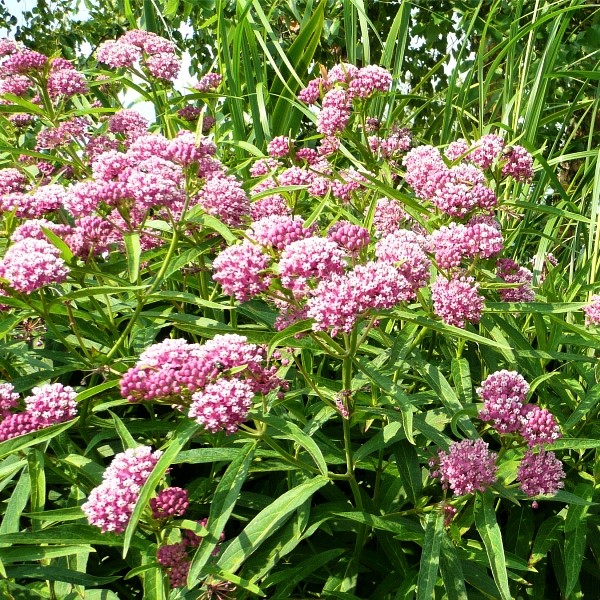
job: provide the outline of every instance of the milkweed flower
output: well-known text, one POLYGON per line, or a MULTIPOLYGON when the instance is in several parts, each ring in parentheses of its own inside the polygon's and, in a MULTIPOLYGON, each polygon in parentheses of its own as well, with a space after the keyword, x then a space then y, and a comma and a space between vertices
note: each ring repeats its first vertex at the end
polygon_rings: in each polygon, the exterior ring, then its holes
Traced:
POLYGON ((25 398, 26 411, 32 415, 39 421, 40 427, 44 427, 68 421, 76 416, 77 412, 77 405, 75 401, 76 393, 72 387, 56 383, 33 388, 31 395, 25 398))
POLYGON ((47 241, 29 238, 18 241, 8 248, 0 263, 0 277, 8 280, 8 286, 21 293, 29 294, 45 286, 64 281, 69 271, 60 255, 59 250, 47 241))
POLYGON ((496 481, 497 468, 496 463, 497 454, 489 450, 488 445, 480 439, 474 440, 467 439, 460 442, 455 442, 450 445, 448 452, 440 450, 436 461, 434 458, 429 464, 434 468, 431 475, 441 480, 443 489, 450 488, 455 495, 462 495, 478 491, 483 492, 496 481))
POLYGON ((597 294, 592 296, 588 305, 583 308, 585 315, 585 326, 600 325, 600 295, 597 294))
POLYGON ((236 432, 240 424, 245 420, 252 405, 252 400, 254 396, 254 392, 247 381, 235 378, 230 379, 220 378, 216 382, 209 384, 193 395, 188 416, 194 419, 209 431, 215 433, 220 430, 224 430, 228 433, 236 432))
POLYGON ((104 472, 101 484, 92 490, 87 500, 82 506, 82 510, 86 515, 90 524, 100 527, 103 533, 107 532, 122 533, 126 529, 138 499, 141 489, 162 455, 161 451, 152 452, 152 448, 148 446, 138 446, 117 454, 104 472))
POLYGON ((495 429, 500 433, 509 433, 518 431, 522 424, 522 418, 524 410, 524 403, 529 389, 529 385, 522 375, 515 371, 502 370, 493 373, 484 380, 477 392, 485 404, 478 417, 484 421, 492 421, 495 429))
POLYGON ((485 301, 478 291, 478 286, 473 277, 460 275, 449 280, 439 276, 431 288, 431 295, 433 302, 434 311, 446 323, 457 327, 464 328, 467 322, 478 323, 484 308, 485 301))
POLYGON ((156 497, 150 500, 150 506, 154 519, 165 519, 171 517, 183 516, 187 510, 189 503, 189 494, 187 490, 177 487, 168 487, 158 493, 156 497))
POLYGON ((562 436, 558 425, 553 414, 546 409, 534 404, 529 404, 524 407, 523 414, 520 425, 519 432, 526 441, 529 447, 551 444, 562 436))
POLYGON ((268 288, 270 283, 270 276, 267 271, 270 263, 270 259, 261 246, 248 241, 231 246, 222 251, 213 262, 213 279, 222 285, 224 293, 233 296, 240 302, 245 302, 268 288))
POLYGON ((517 479, 523 492, 528 496, 531 497, 543 494, 555 494, 560 489, 564 487, 563 481, 565 477, 565 473, 561 462, 553 452, 540 450, 536 455, 532 450, 528 450, 517 468, 517 479))

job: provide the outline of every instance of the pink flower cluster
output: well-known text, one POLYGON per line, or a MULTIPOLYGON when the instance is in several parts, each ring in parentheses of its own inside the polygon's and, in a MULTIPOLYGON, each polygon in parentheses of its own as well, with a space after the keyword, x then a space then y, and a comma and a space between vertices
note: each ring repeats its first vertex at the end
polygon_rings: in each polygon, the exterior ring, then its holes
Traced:
POLYGON ((479 285, 473 277, 464 275, 459 272, 453 278, 449 279, 439 276, 431 287, 431 293, 434 311, 446 323, 457 327, 464 328, 467 322, 478 323, 484 308, 485 303, 484 299, 478 292, 479 285))
POLYGON ((162 452, 157 450, 153 452, 151 447, 144 445, 128 449, 116 455, 103 474, 102 483, 92 490, 82 508, 90 524, 100 527, 103 533, 108 532, 121 533, 125 530, 138 500, 141 489, 159 460, 162 452))
POLYGON ((209 72, 200 79, 193 87, 197 90, 204 93, 209 92, 214 92, 222 82, 223 78, 221 74, 214 72, 209 72))
POLYGON ((8 281, 8 287, 22 293, 29 294, 45 286, 64 281, 69 271, 57 248, 45 240, 29 238, 16 242, 10 246, 0 261, 0 277, 8 281))
POLYGON ((240 424, 245 420, 255 394, 260 393, 265 394, 279 387, 285 388, 286 384, 276 376, 276 367, 265 367, 265 351, 263 347, 248 343, 245 337, 233 334, 219 335, 203 344, 189 344, 183 339, 169 339, 152 346, 142 353, 136 365, 125 373, 121 380, 121 395, 131 402, 144 401, 165 401, 182 410, 189 405, 189 417, 194 418, 208 430, 214 432, 223 429, 230 433, 235 432, 240 424))
POLYGON ((33 388, 31 395, 25 398, 25 410, 20 412, 12 412, 18 405, 18 395, 11 384, 1 384, 0 389, 0 442, 53 425, 62 423, 73 419, 77 413, 77 406, 75 400, 76 394, 73 388, 57 383, 33 388))
POLYGON ((358 252, 369 245, 370 241, 370 236, 369 231, 365 228, 343 220, 335 223, 328 231, 328 238, 334 241, 345 250, 352 253, 358 252))
POLYGON ((455 442, 450 445, 448 452, 440 450, 438 454, 437 460, 431 460, 430 465, 433 469, 431 475, 441 480, 443 489, 450 488, 455 495, 462 495, 478 491, 482 492, 496 481, 497 468, 496 463, 497 454, 489 450, 487 443, 480 439, 474 440, 466 440, 455 442))
POLYGON ((402 153, 410 149, 412 138, 410 130, 403 128, 392 127, 391 131, 387 137, 371 136, 368 139, 369 146, 372 152, 386 159, 397 158, 402 153))
POLYGON ((585 318, 585 322, 586 326, 596 325, 600 325, 600 295, 597 294, 592 296, 588 305, 584 307, 585 318))
POLYGON ((526 404, 525 399, 530 386, 518 372, 503 370, 491 374, 481 385, 477 390, 485 404, 478 417, 485 421, 491 421, 498 432, 503 434, 517 432, 521 435, 530 447, 541 446, 550 444, 561 437, 560 430, 552 414, 546 409, 533 404, 526 404))
POLYGON ((524 147, 516 145, 506 146, 503 138, 494 134, 488 134, 481 138, 471 146, 464 139, 460 139, 450 144, 447 148, 445 154, 450 161, 463 161, 474 164, 481 169, 494 168, 498 164, 501 168, 501 175, 505 177, 510 176, 520 182, 530 182, 533 177, 533 159, 531 155, 524 147))
POLYGON ((299 93, 298 98, 308 104, 315 104, 323 93, 322 107, 318 117, 317 130, 326 136, 332 136, 343 131, 350 120, 353 99, 366 99, 378 92, 388 92, 391 86, 392 78, 386 69, 376 65, 371 65, 361 68, 346 64, 341 64, 332 68, 325 78, 321 77, 311 80, 306 87, 299 93))
POLYGON ((545 494, 552 495, 556 494, 564 485, 565 474, 562 463, 553 452, 539 450, 536 455, 532 450, 528 450, 518 466, 517 473, 517 478, 520 483, 521 490, 529 497, 545 494))
POLYGON ((154 77, 169 81, 176 79, 181 66, 180 60, 175 56, 175 44, 153 33, 140 30, 130 30, 117 40, 110 40, 103 43, 99 46, 96 55, 99 62, 106 64, 113 68, 131 67, 138 61, 154 77))
POLYGON ((535 293, 532 288, 533 274, 529 269, 521 266, 512 259, 506 258, 504 259, 499 259, 497 263, 497 276, 505 282, 511 284, 519 284, 514 287, 506 288, 500 290, 500 295, 503 302, 531 302, 535 300, 535 293))
POLYGON ((221 252, 213 261, 213 279, 221 284, 224 293, 233 296, 240 302, 244 302, 268 289, 271 279, 268 269, 270 265, 270 259, 261 246, 245 240, 240 244, 230 246, 221 252))
POLYGON ((434 248, 437 265, 443 269, 449 269, 455 267, 459 267, 465 258, 487 258, 497 255, 503 248, 503 239, 498 222, 491 219, 487 222, 475 218, 466 224, 460 224, 452 221, 448 226, 443 226, 432 233, 431 238, 434 248))
POLYGON ((152 513, 154 519, 166 519, 172 517, 176 517, 184 515, 189 505, 189 495, 187 490, 177 487, 168 487, 158 493, 156 497, 150 500, 150 506, 152 513))
POLYGON ((276 250, 282 250, 291 243, 303 239, 310 237, 314 232, 314 228, 308 228, 304 226, 304 221, 300 216, 292 217, 285 215, 271 215, 260 219, 252 223, 251 229, 247 232, 248 236, 266 248, 272 248, 276 250))

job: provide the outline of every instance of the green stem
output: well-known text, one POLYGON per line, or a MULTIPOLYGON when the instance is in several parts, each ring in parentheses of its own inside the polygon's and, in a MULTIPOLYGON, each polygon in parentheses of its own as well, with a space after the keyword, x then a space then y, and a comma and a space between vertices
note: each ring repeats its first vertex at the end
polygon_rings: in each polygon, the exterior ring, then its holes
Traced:
POLYGON ((156 291, 160 284, 175 252, 179 241, 179 230, 174 226, 173 235, 166 256, 159 271, 155 277, 152 283, 145 293, 139 296, 137 306, 126 327, 106 356, 107 359, 114 357, 130 334, 135 324, 145 305, 146 299, 156 291))

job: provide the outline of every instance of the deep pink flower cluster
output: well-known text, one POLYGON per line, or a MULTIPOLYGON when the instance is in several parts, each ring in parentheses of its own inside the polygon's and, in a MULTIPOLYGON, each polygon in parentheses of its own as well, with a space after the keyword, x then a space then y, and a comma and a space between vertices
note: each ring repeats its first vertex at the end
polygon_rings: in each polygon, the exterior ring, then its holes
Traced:
POLYGON ((518 466, 517 473, 517 478, 520 483, 520 487, 525 494, 530 497, 545 494, 553 495, 565 486, 563 482, 565 475, 562 463, 553 452, 543 450, 539 450, 536 455, 532 450, 528 450, 518 466))
POLYGON ((519 182, 530 182, 533 178, 533 159, 530 153, 521 146, 515 145, 503 153, 507 161, 502 168, 502 176, 511 176, 519 182))
POLYGON ((285 387, 285 383, 276 376, 276 367, 265 367, 265 351, 263 347, 248 343, 244 336, 230 334, 219 335, 203 344, 189 344, 184 340, 166 340, 150 347, 142 353, 136 365, 125 373, 121 380, 121 395, 131 402, 156 400, 169 402, 181 410, 190 405, 189 415, 212 432, 222 429, 233 433, 245 418, 255 394, 260 393, 266 394, 278 387, 285 387))
POLYGON ((345 91, 350 101, 354 98, 366 99, 377 92, 388 92, 393 79, 387 70, 377 65, 370 65, 359 69, 354 65, 342 63, 329 70, 326 78, 319 77, 309 81, 308 86, 297 95, 300 100, 309 104, 314 104, 321 97, 322 93, 326 94, 333 89, 336 84, 342 86, 338 89, 345 91))
POLYGON ((250 214, 250 202, 246 193, 242 188, 240 183, 234 176, 218 175, 208 178, 204 186, 197 197, 198 203, 205 209, 207 213, 217 217, 226 224, 235 227, 240 226, 250 214))
POLYGON ((482 492, 496 481, 496 474, 497 470, 496 461, 497 455, 489 450, 488 445, 480 439, 474 440, 466 440, 455 442, 450 445, 448 452, 439 450, 438 459, 430 461, 430 465, 434 468, 431 475, 441 480, 443 489, 450 488, 455 495, 462 495, 478 491, 482 492))
POLYGON ((121 109, 109 118, 108 125, 109 132, 121 134, 125 137, 127 141, 132 141, 148 133, 149 122, 148 119, 135 110, 129 109, 121 109))
POLYGON ((544 446, 552 443, 561 437, 561 432, 553 415, 546 409, 534 404, 524 403, 530 386, 518 372, 503 370, 491 374, 481 385, 477 391, 484 402, 484 406, 478 417, 485 421, 491 421, 495 429, 501 434, 517 432, 523 437, 529 447, 544 446))
POLYGON ((22 172, 15 168, 5 168, 0 170, 0 196, 5 194, 16 193, 24 191, 27 181, 26 177, 22 172))
POLYGON ((353 224, 348 221, 341 220, 332 225, 328 232, 328 238, 334 241, 345 250, 352 253, 357 252, 366 247, 370 242, 370 235, 367 229, 358 225, 353 224))
POLYGON ((473 218, 468 224, 461 224, 452 221, 448 226, 443 226, 432 233, 431 238, 435 251, 435 256, 438 267, 448 269, 460 266, 463 258, 487 258, 497 255, 503 248, 503 239, 498 222, 482 222, 473 218))
POLYGON ((344 89, 334 88, 326 93, 323 99, 321 112, 319 113, 317 125, 317 130, 321 133, 327 136, 331 136, 343 131, 350 120, 351 112, 351 100, 344 89))
POLYGON ((403 128, 393 128, 387 137, 371 136, 368 139, 369 146, 372 152, 386 159, 396 158, 402 153, 410 149, 412 138, 410 130, 403 128))
POLYGON ((216 90, 221 83, 223 79, 222 75, 218 73, 214 72, 209 72, 200 79, 193 87, 197 90, 204 93, 208 92, 212 92, 216 90))
POLYGON ((293 140, 292 140, 286 136, 277 136, 269 142, 267 147, 267 151, 270 157, 275 158, 282 158, 287 157, 290 153, 290 151, 293 147, 293 140))
POLYGON ((100 527, 103 533, 108 532, 122 533, 126 528, 137 502, 141 489, 162 455, 161 451, 152 452, 152 448, 148 446, 138 446, 117 454, 104 472, 101 484, 92 490, 82 508, 90 524, 100 527))
POLYGON ((31 91, 34 85, 31 79, 25 75, 15 74, 16 75, 11 75, 0 81, 0 95, 11 94, 23 97, 27 95, 27 93, 31 91))
POLYGON ((278 250, 282 250, 288 245, 293 242, 310 237, 314 234, 314 227, 304 227, 304 220, 298 216, 293 217, 280 215, 272 215, 253 222, 251 228, 247 233, 249 237, 265 247, 278 250))
POLYGON ((420 146, 410 151, 403 160, 406 171, 405 180, 413 189, 418 198, 432 201, 439 210, 454 217, 462 218, 476 209, 488 211, 495 207, 497 200, 496 195, 487 185, 482 171, 474 165, 466 164, 460 164, 453 167, 447 167, 438 149, 430 146, 420 146))
POLYGON ((551 444, 562 436, 558 425, 554 416, 545 408, 541 408, 537 405, 529 404, 524 406, 521 425, 519 432, 526 441, 529 447, 541 446, 551 444))
POLYGON ((173 589, 186 586, 187 577, 191 563, 187 554, 187 544, 183 541, 178 543, 164 545, 157 549, 157 562, 162 566, 166 568, 169 579, 170 587, 173 589))
POLYGON ((483 298, 478 291, 479 286, 471 276, 458 274, 449 280, 439 276, 430 289, 435 313, 443 319, 447 324, 462 328, 466 327, 466 322, 478 323, 481 317, 485 303, 483 298))
POLYGON ((85 94, 88 90, 88 86, 85 78, 83 74, 77 71, 69 61, 58 58, 52 60, 47 83, 48 93, 52 99, 65 98, 69 98, 77 94, 85 94))
POLYGON ((334 242, 326 238, 311 236, 311 237, 296 241, 286 246, 282 253, 279 263, 279 277, 282 285, 293 291, 296 296, 305 296, 310 289, 309 282, 314 279, 319 280, 334 274, 342 274, 344 267, 345 252, 334 242))
POLYGON ((388 309, 415 296, 412 285, 392 264, 381 261, 358 265, 346 273, 337 273, 321 280, 307 301, 307 316, 316 320, 312 328, 317 331, 330 329, 333 336, 340 332, 349 333, 360 316, 370 309, 388 309))
POLYGON ((376 203, 375 212, 373 218, 373 225, 381 237, 393 233, 399 229, 400 225, 408 219, 408 215, 400 203, 396 199, 383 198, 379 198, 376 203))
POLYGON ((57 248, 45 240, 35 239, 24 239, 11 245, 0 262, 0 277, 8 280, 8 286, 16 291, 27 294, 31 293, 45 286, 64 281, 69 271, 57 248))
POLYGON ((14 52, 5 55, 0 62, 0 75, 4 77, 16 74, 21 74, 31 72, 41 72, 46 65, 48 58, 44 55, 35 51, 23 48, 19 48, 15 46, 14 52))
POLYGON ((139 30, 131 30, 117 40, 110 40, 103 43, 99 46, 96 55, 99 62, 106 64, 113 68, 132 67, 138 60, 146 68, 151 75, 157 78, 169 81, 176 79, 181 66, 180 60, 175 56, 175 44, 153 33, 139 30))
POLYGON ((477 391, 484 403, 484 407, 478 417, 484 421, 491 421, 495 429, 500 433, 511 433, 519 430, 521 426, 521 420, 526 396, 529 390, 529 385, 522 375, 514 371, 503 370, 490 374, 477 391))
POLYGON ((84 117, 76 117, 61 122, 58 126, 43 129, 38 133, 37 138, 36 149, 40 150, 51 149, 66 145, 77 139, 81 140, 84 136, 88 128, 90 123, 88 119, 84 117))
POLYGON ((600 325, 600 295, 596 294, 591 297, 588 305, 584 307, 585 318, 585 322, 586 326, 596 325, 600 325))
POLYGON ((71 387, 56 383, 33 388, 31 396, 25 398, 25 410, 14 414, 13 410, 18 404, 18 394, 14 394, 14 389, 11 384, 2 384, 0 391, 0 442, 53 425, 62 423, 74 418, 77 412, 77 408, 75 400, 76 394, 71 387))
POLYGON ((222 285, 224 293, 233 296, 240 302, 245 302, 268 288, 271 280, 270 275, 267 270, 270 265, 270 258, 259 244, 255 244, 245 241, 240 244, 231 246, 222 251, 213 262, 213 279, 222 285))
POLYGON ((505 177, 510 176, 521 182, 530 182, 533 177, 533 156, 523 147, 518 145, 506 146, 503 138, 495 134, 489 134, 482 137, 471 146, 463 138, 449 144, 445 152, 446 157, 452 161, 462 160, 473 164, 482 169, 492 168, 496 165, 501 165, 501 175, 505 177))
POLYGON ((375 254, 380 261, 392 263, 407 281, 414 292, 426 285, 429 280, 431 263, 426 254, 427 240, 421 235, 409 230, 398 230, 378 241, 375 247, 375 254))
POLYGON ((189 495, 187 490, 177 487, 168 487, 158 493, 156 497, 150 500, 150 506, 152 513, 154 519, 166 519, 172 517, 176 517, 184 515, 189 505, 189 495))
POLYGON ((498 259, 497 266, 497 276, 508 284, 521 284, 517 286, 500 290, 500 295, 503 302, 531 302, 535 300, 535 293, 531 287, 533 280, 533 273, 528 269, 521 266, 510 258, 498 259))

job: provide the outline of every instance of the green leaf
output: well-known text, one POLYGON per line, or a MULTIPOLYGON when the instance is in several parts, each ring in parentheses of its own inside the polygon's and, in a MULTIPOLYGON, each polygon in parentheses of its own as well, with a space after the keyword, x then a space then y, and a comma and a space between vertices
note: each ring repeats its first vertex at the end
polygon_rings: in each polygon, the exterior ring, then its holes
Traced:
POLYGON ((218 561, 218 566, 226 571, 234 572, 238 570, 245 560, 249 556, 270 536, 276 532, 282 526, 292 513, 318 490, 328 483, 328 479, 318 476, 292 489, 280 496, 270 505, 258 513, 243 530, 227 547, 218 561))
POLYGON ((111 416, 113 420, 115 428, 120 438, 123 445, 124 450, 136 448, 139 445, 130 433, 128 429, 122 421, 116 414, 109 410, 108 412, 111 416))
POLYGON ((417 589, 417 600, 429 600, 435 596, 434 591, 437 579, 439 567, 441 541, 444 534, 443 525, 444 516, 442 510, 436 510, 429 513, 426 520, 425 535, 423 543, 423 548, 421 556, 417 589))
POLYGON ((564 429, 569 430, 588 414, 590 412, 594 410, 600 400, 600 384, 595 384, 588 392, 584 398, 579 404, 564 424, 564 429))
MULTIPOLYGON (((6 506, 0 527, 0 534, 7 534, 20 531, 20 519, 31 494, 31 485, 29 471, 28 469, 24 469, 15 487, 14 488, 6 506)), ((0 543, 2 543, 2 535, 0 535, 0 543)))
POLYGON ((208 533, 193 558, 189 571, 188 577, 189 587, 194 587, 204 567, 211 556, 214 549, 219 542, 220 536, 235 506, 242 486, 246 480, 248 473, 256 448, 256 444, 246 444, 245 446, 237 450, 237 454, 223 475, 213 495, 207 525, 208 533))
POLYGON ((125 245, 127 260, 129 279, 130 283, 134 284, 138 282, 140 273, 140 259, 141 253, 140 234, 136 232, 131 232, 123 235, 125 245))
POLYGON ((313 439, 292 422, 272 415, 265 415, 261 420, 280 433, 274 437, 292 440, 307 451, 313 459, 324 477, 327 477, 328 471, 326 462, 318 445, 313 439))
POLYGON ((580 450, 591 449, 600 447, 600 439, 584 439, 566 438, 562 438, 557 440, 547 447, 547 450, 565 450, 569 449, 576 450, 580 450))
POLYGON ((48 546, 31 547, 29 546, 22 547, 0 548, 0 560, 5 564, 42 560, 48 560, 55 558, 79 554, 87 554, 96 552, 90 545, 80 545, 48 546))
POLYGON ((394 454, 396 461, 396 465, 405 491, 413 504, 417 504, 421 496, 422 486, 422 471, 415 447, 404 440, 394 444, 394 454))
POLYGON ((440 567, 443 583, 447 594, 448 600, 468 600, 468 597, 465 585, 465 580, 461 564, 456 549, 448 535, 442 535, 440 561, 440 567))
POLYGON ((415 522, 403 517, 389 516, 380 516, 357 510, 355 511, 333 511, 333 515, 352 520, 357 522, 379 530, 388 531, 395 534, 396 539, 409 540, 422 544, 423 536, 423 529, 415 522))
POLYGON ((10 439, 0 443, 0 458, 13 454, 33 445, 46 441, 55 437, 71 427, 79 420, 77 418, 67 422, 52 426, 33 432, 10 439))
POLYGON ((28 579, 34 579, 52 581, 60 581, 88 587, 93 587, 117 581, 121 576, 110 576, 106 577, 88 575, 84 573, 60 567, 55 565, 50 566, 31 564, 20 566, 11 566, 7 568, 7 575, 12 578, 19 579, 23 578, 28 579))
POLYGON ((477 493, 475 499, 475 524, 485 546, 491 570, 502 600, 511 600, 505 557, 501 533, 496 518, 496 514, 493 506, 494 498, 489 490, 483 494, 477 493))
POLYGON ((126 556, 136 528, 142 514, 147 507, 157 485, 164 475, 181 449, 198 430, 200 426, 194 421, 190 421, 186 419, 181 421, 168 445, 141 489, 137 502, 126 529, 123 544, 123 556, 126 556))
POLYGON ((564 527, 564 520, 556 515, 545 520, 540 526, 537 533, 529 561, 529 564, 533 566, 544 558, 561 537, 564 527))
MULTIPOLYGON (((566 585, 565 596, 568 597, 578 584, 586 547, 588 506, 574 505, 570 505, 567 512, 564 528, 565 539, 564 550, 566 581, 566 585)), ((589 500, 593 498, 593 487, 589 484, 579 484, 575 490, 575 494, 589 500)))

